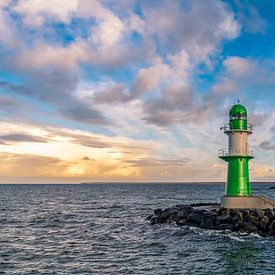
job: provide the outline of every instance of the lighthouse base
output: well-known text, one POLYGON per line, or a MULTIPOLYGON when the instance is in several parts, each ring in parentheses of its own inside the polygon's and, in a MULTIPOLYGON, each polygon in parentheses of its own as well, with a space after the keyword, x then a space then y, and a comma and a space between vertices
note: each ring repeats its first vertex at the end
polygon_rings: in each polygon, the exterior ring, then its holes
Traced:
POLYGON ((242 196, 238 197, 228 196, 225 196, 221 197, 221 207, 232 209, 274 209, 275 207, 275 201, 269 198, 262 196, 242 196))

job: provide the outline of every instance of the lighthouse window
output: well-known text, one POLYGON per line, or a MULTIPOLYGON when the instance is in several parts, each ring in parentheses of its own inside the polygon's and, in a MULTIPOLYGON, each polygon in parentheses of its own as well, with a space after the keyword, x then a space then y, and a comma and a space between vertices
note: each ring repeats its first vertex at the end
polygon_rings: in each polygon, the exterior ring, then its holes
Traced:
POLYGON ((234 120, 241 119, 246 120, 247 118, 248 117, 244 114, 237 114, 230 117, 232 118, 230 119, 234 120))

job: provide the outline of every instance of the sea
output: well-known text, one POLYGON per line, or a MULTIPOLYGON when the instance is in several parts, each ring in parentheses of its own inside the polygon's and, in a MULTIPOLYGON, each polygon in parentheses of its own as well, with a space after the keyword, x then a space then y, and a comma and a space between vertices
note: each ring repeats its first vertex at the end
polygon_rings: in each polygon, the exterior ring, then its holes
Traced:
MULTIPOLYGON (((224 191, 224 184, 188 183, 145 183, 139 184, 114 183, 110 184, 34 184, 0 185, 0 274, 265 274, 270 275, 275 273, 275 237, 264 238, 255 234, 247 235, 188 227, 179 227, 173 224, 151 225, 146 218, 157 208, 164 208, 178 204, 184 204, 206 202, 218 202, 224 191)), ((267 188, 273 184, 253 184, 254 192, 266 195, 275 199, 275 190, 267 188)))

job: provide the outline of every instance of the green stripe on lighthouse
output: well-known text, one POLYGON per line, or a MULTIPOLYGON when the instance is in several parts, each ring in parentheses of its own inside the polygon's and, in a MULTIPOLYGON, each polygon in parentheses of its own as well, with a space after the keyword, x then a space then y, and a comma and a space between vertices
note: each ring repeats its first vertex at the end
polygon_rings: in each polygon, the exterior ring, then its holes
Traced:
POLYGON ((229 137, 229 150, 224 153, 218 157, 229 163, 228 164, 228 171, 226 188, 225 193, 226 196, 249 196, 252 194, 250 181, 249 180, 249 168, 248 164, 249 160, 253 157, 248 149, 248 137, 252 132, 252 126, 247 123, 247 112, 245 107, 239 104, 235 104, 230 110, 229 115, 229 127, 227 126, 223 127, 224 131, 229 137))
POLYGON ((247 130, 247 112, 245 107, 239 104, 232 106, 229 113, 230 121, 230 129, 233 130, 247 130))

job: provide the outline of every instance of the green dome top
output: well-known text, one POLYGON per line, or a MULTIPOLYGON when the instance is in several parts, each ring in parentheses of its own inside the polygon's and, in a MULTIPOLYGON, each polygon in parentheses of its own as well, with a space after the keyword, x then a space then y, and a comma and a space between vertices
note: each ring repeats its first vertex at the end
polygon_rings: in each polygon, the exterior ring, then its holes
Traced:
POLYGON ((245 107, 240 104, 235 104, 237 105, 233 105, 230 110, 229 115, 232 117, 236 116, 240 116, 244 115, 245 116, 247 115, 247 111, 245 107))

